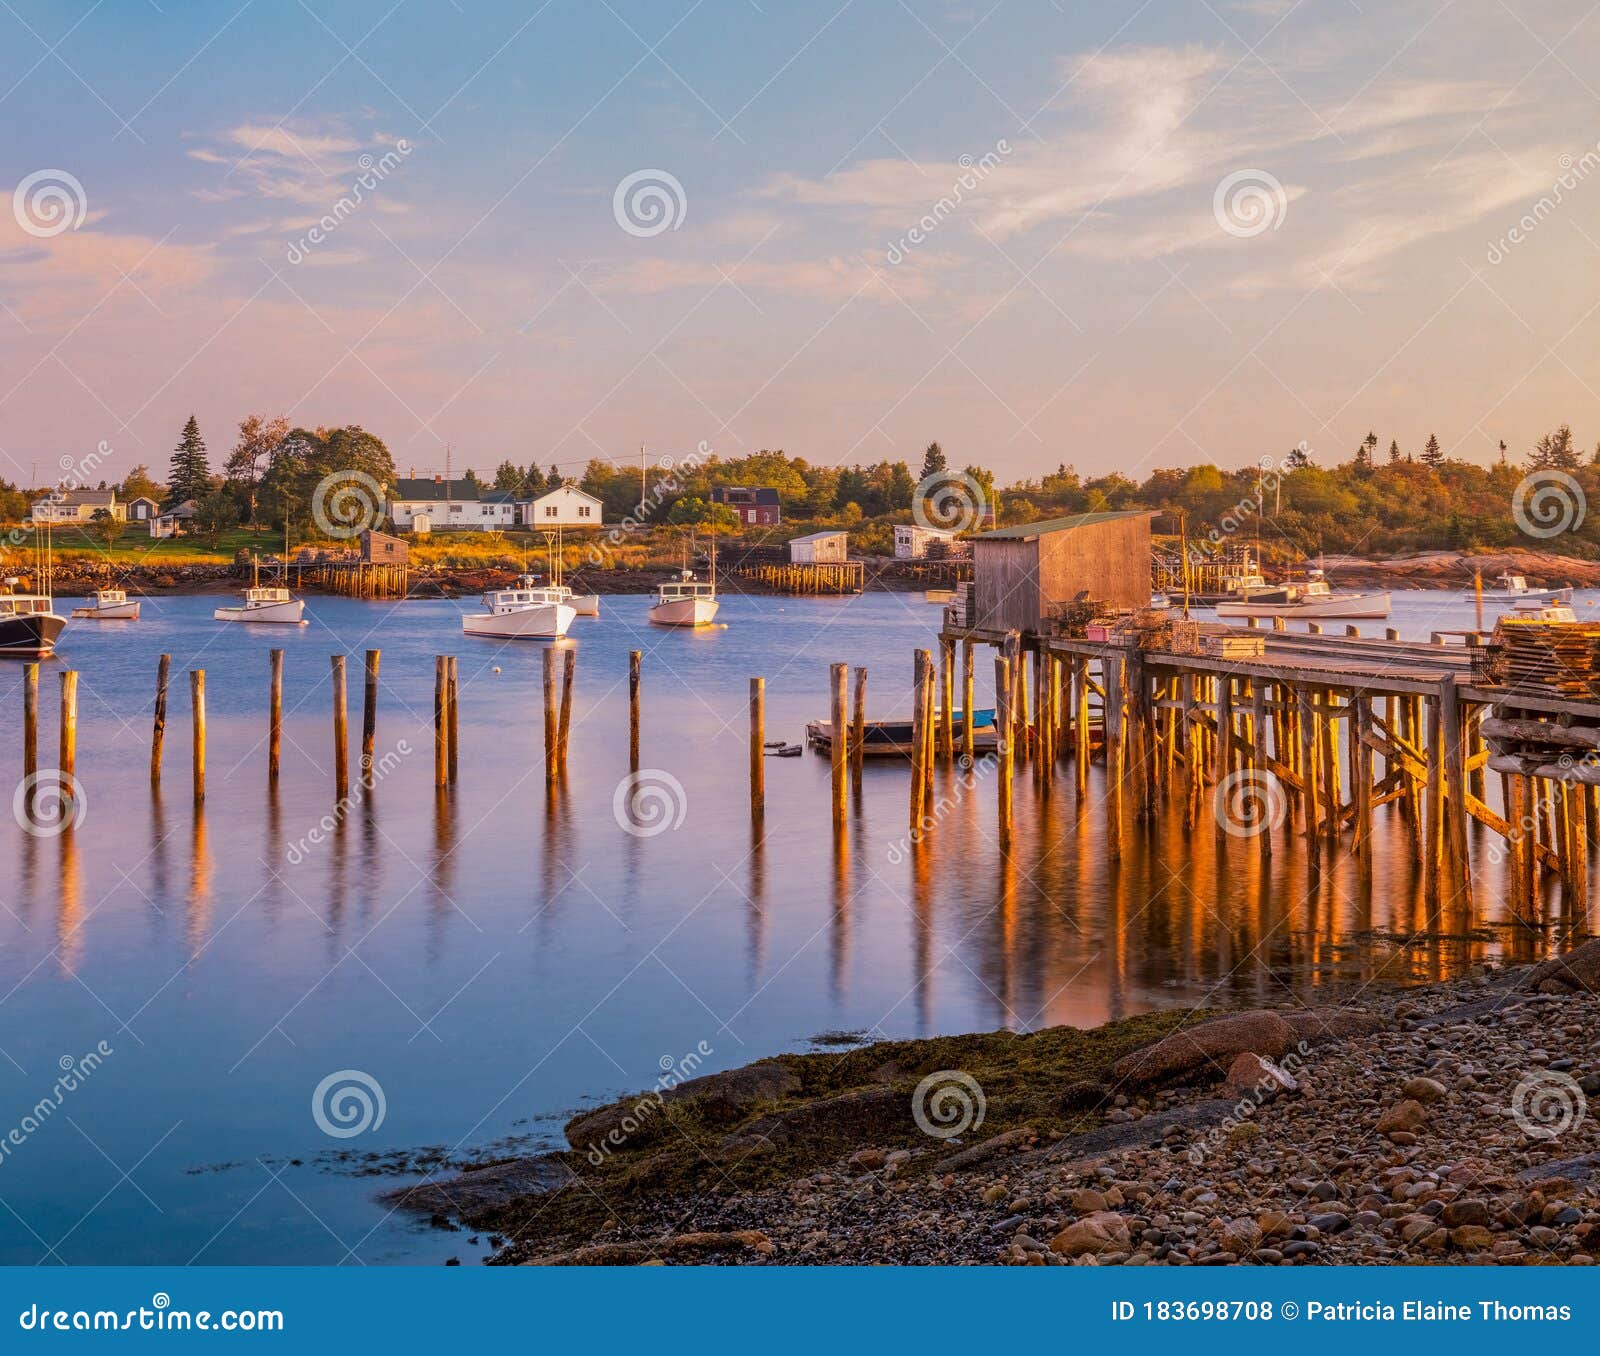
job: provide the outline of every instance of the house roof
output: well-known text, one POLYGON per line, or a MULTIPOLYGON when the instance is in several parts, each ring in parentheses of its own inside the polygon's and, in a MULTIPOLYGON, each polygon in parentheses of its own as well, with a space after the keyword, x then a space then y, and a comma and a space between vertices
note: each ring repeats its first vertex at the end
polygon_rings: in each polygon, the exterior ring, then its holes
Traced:
POLYGON ((598 498, 582 490, 574 485, 564 484, 533 497, 530 502, 536 503, 559 494, 573 495, 597 504, 602 503, 598 498))
POLYGON ((763 487, 733 486, 715 486, 711 492, 713 502, 726 502, 725 498, 718 498, 732 492, 752 496, 750 502, 760 506, 780 506, 779 494, 775 488, 763 487))
POLYGON ((492 490, 480 496, 481 502, 501 504, 518 502, 518 498, 514 493, 507 491, 492 490))
POLYGON ((115 502, 115 492, 111 490, 76 490, 55 492, 38 497, 34 503, 51 503, 70 506, 101 506, 108 507, 115 502))
POLYGON ((480 488, 477 482, 460 479, 446 481, 429 477, 417 478, 402 478, 398 480, 393 498, 398 501, 433 501, 454 500, 477 501, 480 497, 480 488))
POLYGON ((834 529, 832 530, 822 530, 791 539, 789 544, 792 545, 798 542, 812 542, 840 537, 847 537, 848 533, 843 529, 834 529))
POLYGON ((1117 520, 1155 516, 1155 510, 1130 510, 1132 511, 1092 512, 991 530, 978 535, 974 540, 1023 540, 1060 531, 1067 531, 1117 520))
POLYGON ((920 532, 938 537, 951 538, 958 536, 958 530, 915 523, 908 524, 897 524, 893 527, 896 532, 920 532))

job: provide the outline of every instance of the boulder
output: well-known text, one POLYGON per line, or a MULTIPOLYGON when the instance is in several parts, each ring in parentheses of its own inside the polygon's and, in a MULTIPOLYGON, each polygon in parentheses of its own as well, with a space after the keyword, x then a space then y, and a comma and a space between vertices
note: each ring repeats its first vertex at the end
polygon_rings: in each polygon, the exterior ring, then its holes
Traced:
POLYGON ((1406 1081, 1401 1090, 1403 1097, 1428 1105, 1442 1100, 1448 1096, 1448 1090, 1442 1083, 1427 1077, 1419 1076, 1406 1081))
POLYGON ((1299 1090, 1299 1084, 1295 1077, 1271 1060, 1253 1052, 1238 1054, 1229 1066, 1223 1090, 1225 1095, 1241 1099, 1250 1098, 1264 1100, 1281 1092, 1299 1090))
POLYGON ((1096 1211, 1071 1223, 1052 1240, 1051 1250, 1059 1255, 1072 1256, 1127 1251, 1131 1244, 1129 1225, 1122 1215, 1110 1211, 1096 1211))
POLYGON ((1385 1021, 1377 1014, 1334 1008, 1318 1008, 1298 1011, 1290 1011, 1279 1014, 1294 1032, 1296 1044, 1302 1041, 1314 1045, 1372 1034, 1385 1028, 1385 1021))
POLYGON ((1254 1010, 1214 1019, 1173 1033, 1118 1060, 1111 1070, 1112 1081, 1119 1085, 1140 1086, 1181 1081, 1204 1076, 1225 1076, 1234 1059, 1242 1053, 1253 1053, 1273 1059, 1280 1058, 1297 1043, 1293 1028, 1278 1013, 1267 1010, 1254 1010))
POLYGON ((1387 1136, 1405 1132, 1413 1132, 1427 1123, 1428 1113, 1422 1103, 1412 1099, 1406 1099, 1390 1107, 1380 1116, 1376 1127, 1377 1133, 1387 1136))
POLYGON ((1600 939, 1594 939, 1562 955, 1549 958, 1534 967, 1524 981, 1525 987, 1547 993, 1600 992, 1600 939))

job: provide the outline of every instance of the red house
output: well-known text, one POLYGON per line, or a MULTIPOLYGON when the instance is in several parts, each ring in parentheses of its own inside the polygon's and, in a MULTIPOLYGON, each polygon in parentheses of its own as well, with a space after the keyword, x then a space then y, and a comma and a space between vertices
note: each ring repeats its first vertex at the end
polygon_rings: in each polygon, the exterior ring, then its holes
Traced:
POLYGON ((711 491, 711 502, 729 506, 743 525, 771 526, 779 524, 782 515, 777 489, 764 487, 719 486, 711 491))

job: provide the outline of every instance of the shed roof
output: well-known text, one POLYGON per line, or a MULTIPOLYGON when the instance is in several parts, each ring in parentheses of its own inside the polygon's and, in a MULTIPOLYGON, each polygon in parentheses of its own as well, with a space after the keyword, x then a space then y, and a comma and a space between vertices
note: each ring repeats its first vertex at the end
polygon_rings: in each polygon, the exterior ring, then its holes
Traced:
POLYGON ((1024 540, 1060 531, 1067 531, 1108 522, 1133 518, 1155 516, 1156 510, 1131 510, 1086 513, 991 530, 978 535, 974 540, 1024 540))
POLYGON ((789 544, 793 545, 797 542, 812 542, 840 537, 847 537, 848 533, 843 529, 835 529, 833 530, 824 530, 791 539, 789 544))
POLYGON ((461 499, 476 502, 480 497, 480 485, 476 482, 463 479, 444 480, 424 477, 420 478, 401 478, 397 480, 394 499, 401 502, 436 501, 448 499, 461 499))

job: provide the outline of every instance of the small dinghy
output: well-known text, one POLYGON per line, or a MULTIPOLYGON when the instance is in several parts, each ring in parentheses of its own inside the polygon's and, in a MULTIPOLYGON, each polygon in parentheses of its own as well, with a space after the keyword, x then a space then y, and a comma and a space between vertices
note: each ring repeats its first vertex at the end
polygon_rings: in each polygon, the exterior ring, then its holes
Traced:
MULTIPOLYGON (((912 750, 912 721, 908 719, 864 721, 861 750, 863 758, 892 757, 910 757, 912 750)), ((995 711, 991 708, 973 710, 974 746, 976 751, 990 751, 996 748, 995 711)), ((831 751, 833 735, 831 723, 826 720, 813 720, 806 727, 807 742, 813 747, 823 751, 831 751)), ((959 742, 964 725, 964 713, 956 710, 952 715, 953 728, 959 742)))

